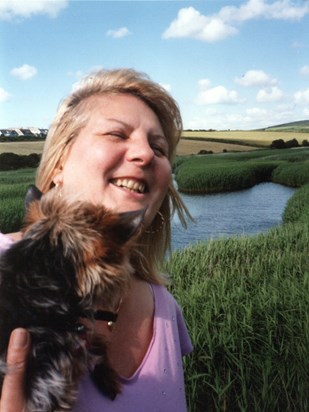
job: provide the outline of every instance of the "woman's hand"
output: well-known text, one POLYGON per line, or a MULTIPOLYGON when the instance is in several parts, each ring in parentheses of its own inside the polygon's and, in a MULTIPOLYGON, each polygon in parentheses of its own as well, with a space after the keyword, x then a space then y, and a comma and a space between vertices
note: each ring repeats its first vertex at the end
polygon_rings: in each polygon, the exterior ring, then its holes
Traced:
POLYGON ((0 412, 23 412, 25 407, 24 384, 27 357, 30 347, 30 337, 28 332, 24 329, 18 328, 13 331, 11 335, 9 345, 7 357, 7 363, 9 370, 4 379, 1 397, 0 412))

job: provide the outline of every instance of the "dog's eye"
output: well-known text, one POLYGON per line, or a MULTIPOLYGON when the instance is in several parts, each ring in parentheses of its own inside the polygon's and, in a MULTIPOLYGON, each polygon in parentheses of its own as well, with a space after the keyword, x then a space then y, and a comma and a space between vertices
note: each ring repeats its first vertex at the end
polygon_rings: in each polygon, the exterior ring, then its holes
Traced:
POLYGON ((86 327, 82 324, 78 323, 75 326, 75 331, 78 333, 84 333, 86 331, 86 327))

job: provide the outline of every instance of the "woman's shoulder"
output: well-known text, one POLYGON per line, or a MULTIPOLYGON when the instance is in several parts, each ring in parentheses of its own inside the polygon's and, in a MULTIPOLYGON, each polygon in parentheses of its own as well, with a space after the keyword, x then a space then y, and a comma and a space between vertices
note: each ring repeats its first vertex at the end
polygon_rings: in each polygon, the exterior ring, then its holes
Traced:
POLYGON ((179 308, 179 306, 176 300, 169 290, 167 286, 159 284, 151 284, 152 290, 153 290, 154 298, 155 301, 158 306, 162 307, 162 305, 166 305, 167 307, 178 308, 179 308))
POLYGON ((155 308, 155 321, 157 326, 163 325, 164 331, 167 324, 169 332, 173 335, 173 339, 177 336, 180 344, 182 355, 186 355, 190 353, 193 349, 192 343, 190 338, 188 332, 182 310, 180 306, 174 297, 165 286, 159 285, 152 285, 153 290, 154 294, 155 308))

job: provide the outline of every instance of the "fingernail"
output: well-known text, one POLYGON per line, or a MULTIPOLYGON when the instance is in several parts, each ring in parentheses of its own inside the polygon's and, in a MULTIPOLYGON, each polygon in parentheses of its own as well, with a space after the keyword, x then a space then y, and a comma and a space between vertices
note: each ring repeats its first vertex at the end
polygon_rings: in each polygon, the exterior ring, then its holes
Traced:
POLYGON ((10 340, 10 345, 11 343, 13 347, 18 348, 22 348, 27 346, 28 344, 29 339, 29 335, 27 331, 25 329, 19 328, 17 329, 16 329, 12 332, 10 340))

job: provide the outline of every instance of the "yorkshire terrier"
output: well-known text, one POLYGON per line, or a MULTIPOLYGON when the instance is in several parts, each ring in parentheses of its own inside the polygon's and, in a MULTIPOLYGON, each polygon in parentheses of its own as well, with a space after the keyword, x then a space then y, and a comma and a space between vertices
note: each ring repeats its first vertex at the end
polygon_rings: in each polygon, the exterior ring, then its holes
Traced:
POLYGON ((25 383, 26 405, 26 412, 59 412, 72 410, 76 399, 78 383, 81 377, 88 371, 97 387, 113 400, 121 390, 117 375, 110 366, 107 357, 106 344, 102 336, 89 329, 96 319, 114 320, 113 315, 127 289, 133 269, 130 263, 129 251, 135 243, 143 222, 144 210, 122 213, 115 213, 107 210, 103 207, 82 201, 71 201, 53 189, 43 196, 36 187, 31 186, 26 196, 26 213, 22 239, 1 254, 0 261, 0 390, 2 385, 4 376, 8 369, 5 361, 10 334, 17 327, 25 328, 30 332, 32 348, 28 358, 25 383), (105 312, 98 310, 104 308, 105 312))

